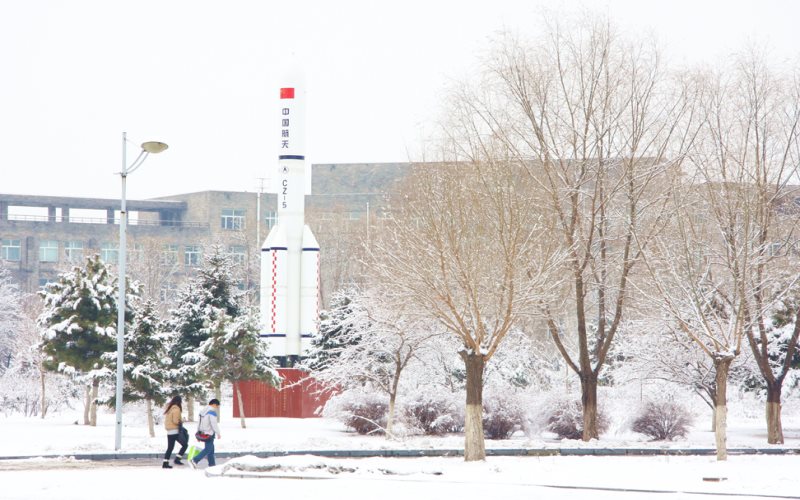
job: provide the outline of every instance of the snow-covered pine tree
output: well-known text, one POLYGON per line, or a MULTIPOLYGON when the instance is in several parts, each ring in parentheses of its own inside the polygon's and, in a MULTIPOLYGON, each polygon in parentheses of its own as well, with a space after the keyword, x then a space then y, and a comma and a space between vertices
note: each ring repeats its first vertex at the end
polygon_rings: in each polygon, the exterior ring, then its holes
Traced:
MULTIPOLYGON (((96 425, 96 403, 101 379, 110 375, 102 354, 116 350, 117 295, 117 280, 111 275, 107 266, 96 254, 87 258, 83 267, 76 266, 71 271, 60 274, 57 281, 48 283, 40 294, 44 300, 44 309, 37 322, 43 331, 41 348, 48 357, 44 365, 46 369, 74 374, 79 379, 91 384, 91 395, 87 394, 88 403, 84 415, 84 425, 96 425)), ((131 310, 126 306, 126 321, 131 319, 131 310)))
POLYGON ((301 368, 313 371, 325 369, 334 360, 338 357, 345 343, 353 344, 358 342, 359 336, 353 334, 353 324, 354 312, 353 298, 359 293, 356 289, 346 288, 337 291, 332 295, 330 308, 320 312, 320 319, 319 332, 311 339, 311 348, 309 354, 302 362, 301 368))
MULTIPOLYGON (((123 369, 125 382, 123 396, 125 402, 145 401, 146 405, 149 434, 154 438, 153 404, 161 406, 165 401, 168 393, 167 381, 169 360, 166 356, 166 347, 167 337, 163 332, 156 310, 157 304, 151 300, 132 302, 134 318, 131 328, 126 329, 125 340, 125 361, 123 369)), ((110 370, 116 372, 116 353, 106 353, 104 357, 110 370)), ((113 397, 102 402, 112 406, 116 403, 113 397)))
MULTIPOLYGON (((188 408, 190 421, 194 419, 192 399, 204 397, 206 390, 204 383, 209 380, 208 375, 198 370, 198 363, 203 357, 199 350, 200 345, 211 336, 209 328, 219 316, 223 314, 236 318, 240 312, 239 301, 242 295, 236 287, 230 259, 220 246, 214 246, 211 253, 204 258, 204 262, 196 277, 192 279, 181 289, 177 300, 178 306, 170 312, 167 329, 171 337, 170 356, 170 378, 176 390, 189 398, 188 408)), ((215 389, 219 390, 219 380, 212 381, 215 389)))
POLYGON ((198 273, 196 281, 199 287, 206 292, 206 303, 221 310, 230 317, 237 317, 240 313, 244 293, 238 289, 230 255, 220 245, 213 245, 210 254, 204 258, 204 262, 198 273))
POLYGON ((234 318, 226 314, 220 314, 209 328, 210 336, 200 346, 198 350, 203 356, 197 367, 212 380, 231 382, 237 393, 242 428, 246 428, 245 416, 241 392, 238 383, 245 380, 261 380, 276 387, 281 379, 275 368, 277 363, 269 356, 267 346, 259 336, 259 315, 255 309, 246 309, 238 316, 234 318))

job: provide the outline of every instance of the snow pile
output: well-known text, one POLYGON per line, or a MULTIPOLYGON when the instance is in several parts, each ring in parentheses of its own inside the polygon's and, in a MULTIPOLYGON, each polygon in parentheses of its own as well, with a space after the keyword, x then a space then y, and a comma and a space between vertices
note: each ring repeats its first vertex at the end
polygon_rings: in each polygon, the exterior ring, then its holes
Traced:
POLYGON ((313 479, 328 479, 347 474, 392 476, 421 474, 442 475, 441 470, 422 466, 418 461, 410 462, 397 461, 389 466, 387 462, 379 463, 375 461, 365 460, 356 461, 352 460, 330 459, 309 455, 304 455, 281 457, 261 458, 251 455, 241 457, 229 460, 225 464, 207 469, 206 474, 211 477, 275 477, 313 479))

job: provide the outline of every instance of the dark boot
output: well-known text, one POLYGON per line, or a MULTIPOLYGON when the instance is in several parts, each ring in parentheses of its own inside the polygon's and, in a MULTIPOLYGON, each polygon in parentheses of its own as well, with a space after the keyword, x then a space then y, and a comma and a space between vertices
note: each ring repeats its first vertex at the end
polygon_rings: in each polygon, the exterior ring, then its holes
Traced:
POLYGON ((177 455, 174 459, 174 464, 177 465, 184 465, 182 461, 182 457, 183 458, 181 455, 177 455))
POLYGON ((168 460, 164 460, 162 464, 162 468, 167 469, 172 469, 173 467, 169 464, 168 460))

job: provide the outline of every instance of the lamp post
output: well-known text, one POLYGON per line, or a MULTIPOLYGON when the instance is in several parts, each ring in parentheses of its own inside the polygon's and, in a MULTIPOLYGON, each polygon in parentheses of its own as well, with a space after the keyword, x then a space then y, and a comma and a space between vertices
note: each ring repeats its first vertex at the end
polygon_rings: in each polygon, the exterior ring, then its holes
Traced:
POLYGON ((115 442, 115 450, 121 450, 124 365, 124 345, 126 294, 126 230, 127 220, 126 197, 126 177, 139 167, 151 153, 156 154, 162 152, 168 148, 167 144, 160 142, 152 141, 143 143, 138 157, 128 167, 126 154, 127 146, 127 134, 123 131, 122 140, 122 155, 121 192, 120 230, 118 262, 119 272, 119 291, 117 329, 117 358, 116 399, 115 403, 116 415, 115 442))

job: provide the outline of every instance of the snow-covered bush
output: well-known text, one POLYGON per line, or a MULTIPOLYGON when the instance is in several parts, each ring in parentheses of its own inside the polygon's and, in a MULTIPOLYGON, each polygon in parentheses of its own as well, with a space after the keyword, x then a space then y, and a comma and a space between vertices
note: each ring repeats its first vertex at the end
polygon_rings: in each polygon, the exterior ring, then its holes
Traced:
POLYGON ((429 386, 424 386, 411 395, 404 403, 405 414, 411 425, 420 432, 427 435, 441 435, 449 433, 462 432, 464 424, 464 393, 453 393, 449 391, 429 386))
MULTIPOLYGON (((543 399, 536 410, 526 420, 526 433, 531 434, 536 431, 545 431, 553 433, 563 439, 581 439, 583 431, 583 412, 580 400, 568 395, 552 395, 543 399)), ((602 434, 608 429, 610 422, 602 406, 598 406, 597 413, 597 427, 598 433, 602 434)))
POLYGON ((504 391, 496 390, 484 395, 483 402, 483 424, 485 437, 489 439, 509 439, 514 432, 522 427, 525 416, 525 410, 521 399, 518 394, 509 389, 504 391))
POLYGON ((6 415, 17 413, 27 416, 40 416, 42 411, 48 412, 56 411, 69 406, 71 401, 79 395, 77 388, 73 381, 66 377, 56 374, 48 374, 45 378, 45 388, 44 409, 42 409, 41 380, 40 374, 13 364, 9 369, 0 375, 0 406, 6 415))
POLYGON ((381 434, 385 432, 388 408, 388 398, 380 394, 356 389, 343 392, 332 397, 326 404, 321 415, 327 418, 333 418, 340 421, 347 427, 361 434, 381 434))
POLYGON ((650 401, 644 404, 640 410, 631 427, 633 431, 648 436, 654 440, 672 440, 678 437, 685 437, 692 423, 693 418, 684 406, 670 400, 650 401))

